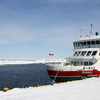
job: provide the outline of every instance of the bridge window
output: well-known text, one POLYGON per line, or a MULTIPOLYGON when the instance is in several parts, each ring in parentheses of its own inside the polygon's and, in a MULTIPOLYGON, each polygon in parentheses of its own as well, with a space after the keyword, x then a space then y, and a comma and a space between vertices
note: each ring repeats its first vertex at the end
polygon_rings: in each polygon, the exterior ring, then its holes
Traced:
POLYGON ((85 56, 86 52, 87 51, 83 51, 81 54, 81 56, 85 56))
POLYGON ((79 41, 73 43, 75 49, 90 48, 100 48, 100 40, 91 40, 89 41, 81 41, 77 42, 79 41))
POLYGON ((78 56, 79 56, 81 52, 79 51, 77 55, 78 56))
POLYGON ((97 53, 97 51, 93 51, 92 56, 95 56, 97 53))
POLYGON ((100 43, 99 39, 97 42, 96 40, 96 44, 100 44, 100 43))
POLYGON ((83 42, 79 43, 82 45, 80 46, 83 46, 83 42))
POLYGON ((76 56, 77 52, 75 52, 73 56, 76 56))
POLYGON ((85 46, 86 44, 86 42, 82 42, 84 43, 85 46))
POLYGON ((90 56, 92 51, 88 51, 87 56, 90 56))
POLYGON ((91 44, 94 45, 95 45, 95 41, 92 41, 91 44))
POLYGON ((87 44, 90 45, 90 41, 87 41, 87 44))
POLYGON ((80 43, 76 43, 76 46, 80 46, 80 43))

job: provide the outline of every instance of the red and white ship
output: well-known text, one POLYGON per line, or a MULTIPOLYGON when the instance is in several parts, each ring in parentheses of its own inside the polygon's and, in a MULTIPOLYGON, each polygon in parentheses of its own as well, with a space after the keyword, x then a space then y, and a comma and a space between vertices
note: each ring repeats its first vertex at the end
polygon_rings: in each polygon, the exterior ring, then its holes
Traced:
POLYGON ((96 33, 94 36, 88 36, 84 38, 82 37, 78 40, 73 42, 74 50, 74 54, 69 59, 64 62, 60 63, 47 63, 46 65, 49 76, 56 81, 65 81, 76 80, 80 80, 84 78, 95 77, 99 77, 100 75, 100 34, 99 36, 97 32, 96 33))

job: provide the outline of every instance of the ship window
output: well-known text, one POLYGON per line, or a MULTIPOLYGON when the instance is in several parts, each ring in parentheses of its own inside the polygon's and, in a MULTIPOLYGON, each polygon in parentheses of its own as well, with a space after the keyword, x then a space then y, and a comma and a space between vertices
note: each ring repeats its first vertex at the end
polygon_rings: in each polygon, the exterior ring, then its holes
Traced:
POLYGON ((81 62, 81 65, 83 65, 83 62, 81 62))
POLYGON ((76 56, 77 52, 75 52, 73 56, 76 56))
POLYGON ((88 64, 88 62, 84 62, 84 65, 87 66, 88 64))
POLYGON ((76 46, 79 46, 81 44, 77 43, 76 42, 76 46))
POLYGON ((78 56, 79 56, 81 52, 79 51, 77 55, 78 56))
POLYGON ((87 56, 90 56, 92 51, 88 51, 87 56))
POLYGON ((83 51, 81 54, 81 56, 85 56, 86 52, 87 51, 83 51))
POLYGON ((91 45, 95 45, 95 41, 90 42, 93 44, 91 45))
POLYGON ((95 42, 97 43, 95 44, 100 44, 99 40, 95 42))
POLYGON ((88 41, 87 44, 90 45, 90 41, 88 41))
POLYGON ((90 62, 89 61, 89 65, 92 65, 94 63, 90 62))
POLYGON ((97 52, 98 51, 93 51, 92 56, 95 56, 97 52))
POLYGON ((82 42, 84 43, 85 46, 86 44, 86 42, 82 42))
POLYGON ((77 62, 73 62, 74 66, 77 66, 77 62))
POLYGON ((83 42, 79 43, 83 46, 83 42))
POLYGON ((75 48, 77 46, 75 42, 74 44, 75 48))

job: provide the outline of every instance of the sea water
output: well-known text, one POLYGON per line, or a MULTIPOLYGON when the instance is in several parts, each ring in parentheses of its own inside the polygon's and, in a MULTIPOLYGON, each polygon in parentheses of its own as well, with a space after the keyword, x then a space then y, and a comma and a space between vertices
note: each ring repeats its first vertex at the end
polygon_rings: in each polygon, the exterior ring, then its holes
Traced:
POLYGON ((49 78, 46 68, 45 64, 28 64, 24 65, 0 65, 0 90, 3 90, 3 88, 8 87, 10 89, 16 88, 27 87, 31 86, 46 85, 51 84, 52 80, 49 78))

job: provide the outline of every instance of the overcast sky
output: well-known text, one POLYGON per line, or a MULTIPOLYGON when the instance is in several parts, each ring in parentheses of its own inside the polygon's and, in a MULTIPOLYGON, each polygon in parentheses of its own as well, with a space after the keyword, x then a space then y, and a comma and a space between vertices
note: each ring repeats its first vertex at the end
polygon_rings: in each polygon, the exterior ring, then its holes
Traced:
POLYGON ((73 55, 73 41, 80 38, 80 31, 78 30, 82 29, 83 31, 83 36, 86 36, 89 32, 91 28, 90 29, 90 24, 93 24, 93 35, 96 31, 100 33, 100 0, 0 0, 0 58, 65 58, 73 55), (48 53, 54 53, 54 57, 49 57, 48 53))

